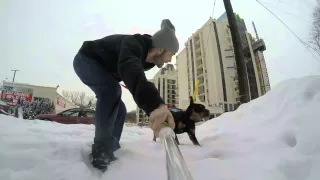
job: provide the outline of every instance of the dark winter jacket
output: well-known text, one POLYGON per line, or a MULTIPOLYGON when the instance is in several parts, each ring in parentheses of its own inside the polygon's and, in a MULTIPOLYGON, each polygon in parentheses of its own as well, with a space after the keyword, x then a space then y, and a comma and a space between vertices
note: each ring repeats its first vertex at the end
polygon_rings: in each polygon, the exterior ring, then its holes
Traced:
POLYGON ((144 72, 154 67, 156 65, 146 62, 148 52, 152 47, 151 35, 134 34, 136 35, 111 35, 97 40, 84 42, 79 52, 100 63, 108 71, 113 74, 118 81, 122 80, 133 96, 133 97, 139 108, 143 109, 148 115, 161 104, 165 104, 163 100, 160 96, 160 94, 153 84, 147 80, 144 72))

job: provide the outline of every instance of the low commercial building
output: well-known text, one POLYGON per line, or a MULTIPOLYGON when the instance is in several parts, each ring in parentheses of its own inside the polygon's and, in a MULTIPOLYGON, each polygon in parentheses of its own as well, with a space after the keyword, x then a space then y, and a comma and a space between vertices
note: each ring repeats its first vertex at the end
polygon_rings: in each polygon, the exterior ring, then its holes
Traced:
POLYGON ((58 113, 67 109, 74 108, 78 107, 63 97, 57 92, 58 86, 56 87, 52 87, 40 86, 22 83, 19 83, 3 81, 2 88, 1 86, 0 92, 1 90, 1 95, 0 97, 2 101, 11 106, 15 106, 17 103, 19 99, 21 99, 27 102, 41 101, 49 103, 53 103, 53 104, 55 108, 55 112, 58 113))

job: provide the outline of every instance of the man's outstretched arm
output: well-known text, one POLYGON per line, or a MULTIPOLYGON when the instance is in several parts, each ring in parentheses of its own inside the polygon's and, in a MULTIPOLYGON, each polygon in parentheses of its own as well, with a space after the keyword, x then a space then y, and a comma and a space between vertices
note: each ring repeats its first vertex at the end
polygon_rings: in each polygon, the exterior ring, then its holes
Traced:
POLYGON ((164 104, 164 102, 160 95, 158 91, 152 83, 148 81, 145 75, 143 66, 141 65, 141 61, 140 57, 143 52, 143 48, 139 41, 137 40, 135 36, 128 36, 122 41, 119 57, 118 71, 120 76, 128 89, 132 93, 133 97, 139 108, 143 109, 146 113, 148 115, 162 104, 164 104))

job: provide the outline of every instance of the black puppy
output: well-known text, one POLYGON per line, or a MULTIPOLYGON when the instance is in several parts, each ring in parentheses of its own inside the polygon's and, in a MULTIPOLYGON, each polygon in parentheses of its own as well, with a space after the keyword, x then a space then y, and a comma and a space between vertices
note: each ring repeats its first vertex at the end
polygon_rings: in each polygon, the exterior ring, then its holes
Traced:
MULTIPOLYGON (((171 111, 172 114, 175 122, 175 126, 174 130, 175 134, 175 139, 178 145, 179 145, 179 141, 177 137, 177 134, 188 133, 190 140, 194 143, 192 144, 201 146, 200 145, 195 135, 195 123, 203 119, 204 118, 209 117, 210 113, 209 110, 206 109, 204 105, 200 104, 194 103, 192 96, 190 96, 190 103, 186 111, 181 111, 175 112, 171 111)), ((153 141, 157 142, 156 141, 156 137, 154 133, 154 136, 153 141)))

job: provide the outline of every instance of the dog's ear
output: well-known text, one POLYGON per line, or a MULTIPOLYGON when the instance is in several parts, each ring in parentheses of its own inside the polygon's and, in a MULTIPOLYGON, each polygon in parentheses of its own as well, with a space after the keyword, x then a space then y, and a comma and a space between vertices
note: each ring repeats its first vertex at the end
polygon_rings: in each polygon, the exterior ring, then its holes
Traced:
POLYGON ((192 96, 190 96, 190 105, 194 104, 194 101, 192 96))

